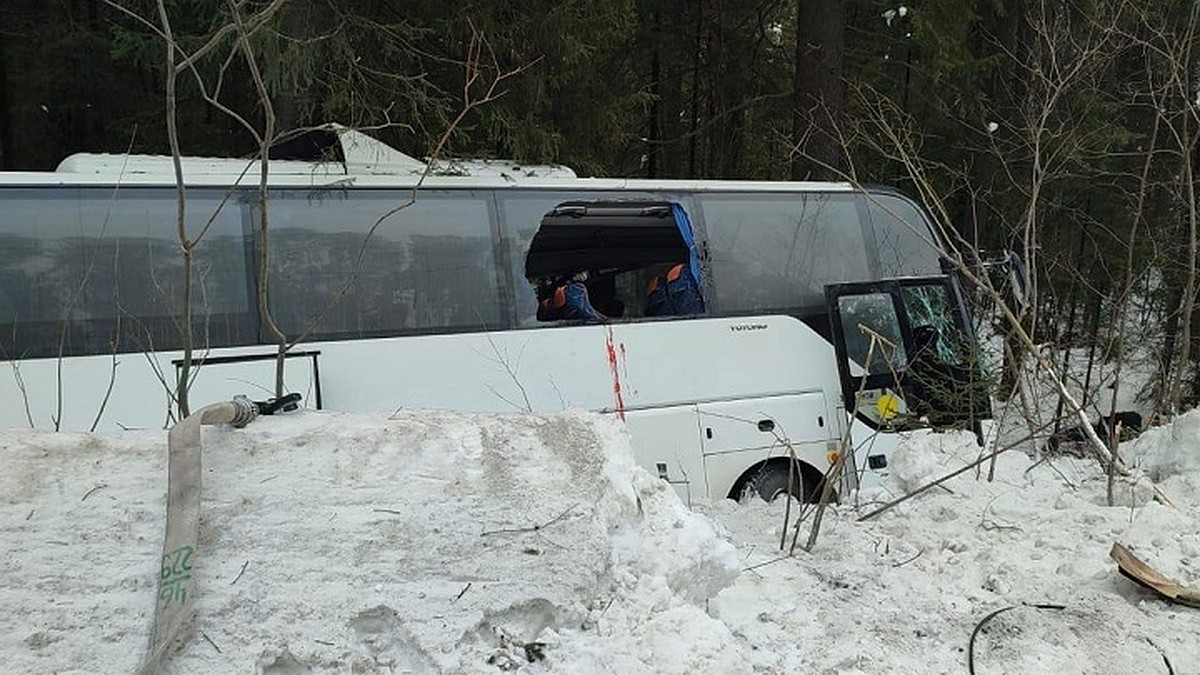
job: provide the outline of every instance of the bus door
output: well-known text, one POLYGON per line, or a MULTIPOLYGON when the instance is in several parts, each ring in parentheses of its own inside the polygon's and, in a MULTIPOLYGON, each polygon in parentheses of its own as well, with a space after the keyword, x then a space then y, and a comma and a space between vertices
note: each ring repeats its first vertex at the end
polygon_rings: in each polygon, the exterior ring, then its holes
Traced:
POLYGON ((977 349, 962 301, 949 276, 939 276, 829 285, 825 289, 845 408, 870 428, 883 431, 900 431, 919 428, 951 428, 972 429, 981 440, 981 420, 990 417, 990 396, 982 378, 977 349))

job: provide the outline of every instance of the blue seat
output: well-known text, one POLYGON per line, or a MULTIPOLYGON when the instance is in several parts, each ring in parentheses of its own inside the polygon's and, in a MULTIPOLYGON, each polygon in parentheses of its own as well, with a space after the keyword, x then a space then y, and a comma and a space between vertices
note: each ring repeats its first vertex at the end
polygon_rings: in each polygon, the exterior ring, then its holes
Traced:
POLYGON ((681 316, 705 313, 705 309, 699 283, 691 269, 681 262, 672 267, 664 274, 653 279, 647 288, 644 309, 644 316, 681 316))
POLYGON ((546 298, 539 302, 537 313, 538 321, 576 320, 602 322, 606 322, 608 317, 596 310, 591 304, 586 286, 580 282, 575 281, 560 285, 546 298))

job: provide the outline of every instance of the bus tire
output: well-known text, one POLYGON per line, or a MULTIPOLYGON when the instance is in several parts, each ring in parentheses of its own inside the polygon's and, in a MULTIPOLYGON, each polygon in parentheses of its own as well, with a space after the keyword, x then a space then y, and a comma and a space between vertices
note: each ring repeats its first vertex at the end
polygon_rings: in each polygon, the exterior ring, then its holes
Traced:
MULTIPOLYGON (((788 492, 789 480, 788 463, 784 461, 772 461, 766 463, 746 481, 742 488, 740 501, 744 502, 749 498, 757 496, 767 502, 771 502, 788 492)), ((804 476, 800 466, 795 466, 791 478, 791 495, 799 501, 804 501, 806 496, 804 476)))

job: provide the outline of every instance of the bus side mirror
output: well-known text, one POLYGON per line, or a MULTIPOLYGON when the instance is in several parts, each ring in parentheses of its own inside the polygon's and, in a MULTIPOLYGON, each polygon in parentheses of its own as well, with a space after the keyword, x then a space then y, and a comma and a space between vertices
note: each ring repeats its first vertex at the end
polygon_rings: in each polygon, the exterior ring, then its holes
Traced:
POLYGON ((1017 309, 1022 311, 1028 308, 1030 301, 1028 290, 1026 267, 1020 255, 1016 252, 1008 249, 992 251, 979 251, 979 262, 983 272, 987 275, 992 284, 1003 294, 1009 297, 1015 302, 1017 309))

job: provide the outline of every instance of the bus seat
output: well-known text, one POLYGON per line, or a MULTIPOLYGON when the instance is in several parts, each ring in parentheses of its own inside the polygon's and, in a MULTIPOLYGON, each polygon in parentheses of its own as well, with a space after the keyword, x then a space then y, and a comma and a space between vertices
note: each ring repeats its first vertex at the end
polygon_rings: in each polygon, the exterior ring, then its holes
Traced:
POLYGON ((644 316, 678 316, 704 313, 704 304, 699 285, 694 275, 685 263, 679 263, 670 268, 667 272, 651 280, 646 290, 644 316))
POLYGON ((625 304, 618 296, 615 274, 607 274, 594 277, 585 282, 589 300, 592 306, 602 314, 609 318, 620 318, 624 316, 625 304))
POLYGON ((595 309, 590 302, 587 289, 583 282, 573 281, 558 286, 544 299, 538 302, 537 319, 541 321, 576 320, 603 322, 607 322, 607 317, 595 309))

